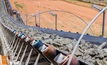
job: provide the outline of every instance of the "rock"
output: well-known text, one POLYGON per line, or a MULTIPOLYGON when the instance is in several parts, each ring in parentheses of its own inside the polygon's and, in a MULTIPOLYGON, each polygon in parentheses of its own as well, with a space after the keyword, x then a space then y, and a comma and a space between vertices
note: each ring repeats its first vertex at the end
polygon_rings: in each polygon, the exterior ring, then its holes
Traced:
POLYGON ((97 62, 96 60, 94 64, 97 65, 107 65, 107 62, 106 64, 104 60, 97 60, 97 62))
POLYGON ((85 40, 81 40, 80 44, 84 45, 85 44, 85 40))
POLYGON ((78 48, 78 49, 81 53, 85 53, 84 52, 83 50, 78 48))
POLYGON ((71 44, 69 44, 65 45, 69 48, 67 49, 71 49, 72 50, 73 49, 73 45, 71 44))
POLYGON ((42 36, 46 36, 46 33, 45 33, 43 34, 42 35, 42 36))
POLYGON ((30 32, 33 32, 34 31, 33 28, 28 28, 30 32))
POLYGON ((105 53, 107 53, 107 49, 103 49, 105 53))
POLYGON ((23 29, 20 30, 25 31, 24 27, 23 29))
POLYGON ((60 39, 60 38, 57 34, 55 37, 56 39, 60 39))
POLYGON ((63 50, 66 50, 67 48, 68 47, 64 46, 63 50))
POLYGON ((83 55, 80 51, 76 50, 75 53, 75 54, 78 58, 78 56, 83 56, 83 55))
POLYGON ((59 43, 64 40, 62 39, 54 39, 54 43, 55 42, 59 43))
POLYGON ((98 49, 98 46, 97 45, 93 45, 94 50, 95 49, 98 49))
POLYGON ((105 47, 107 43, 105 42, 104 42, 97 48, 100 49, 104 49, 104 47, 105 47))
POLYGON ((34 36, 35 32, 29 32, 29 33, 31 37, 34 36))
POLYGON ((103 59, 106 61, 107 63, 107 57, 103 59))
POLYGON ((88 54, 93 57, 94 56, 98 54, 98 51, 92 48, 91 48, 87 50, 88 54))
POLYGON ((45 39, 44 42, 46 44, 52 44, 56 42, 52 41, 52 39, 45 39))
POLYGON ((51 39, 55 39, 55 34, 51 34, 50 37, 51 39))
POLYGON ((107 61, 103 61, 105 62, 105 65, 107 65, 107 61))
POLYGON ((63 47, 63 45, 58 43, 53 43, 53 45, 59 47, 63 47))
POLYGON ((77 43, 77 41, 72 41, 73 46, 75 46, 77 43))
POLYGON ((63 50, 64 47, 59 47, 60 50, 63 50))
POLYGON ((95 62, 95 60, 90 59, 92 58, 87 58, 89 59, 85 60, 91 63, 95 62))
POLYGON ((104 56, 105 55, 97 55, 96 54, 95 59, 99 58, 97 59, 103 60, 104 56))
POLYGON ((70 39, 64 39, 60 38, 63 39, 59 42, 64 45, 71 44, 72 44, 70 39))
POLYGON ((41 40, 41 37, 34 37, 35 40, 41 40))
MULTIPOLYGON (((40 34, 34 34, 34 38, 36 35, 36 37, 40 36, 40 34)), ((42 37, 43 36, 41 36, 41 37, 42 37)))
POLYGON ((77 42, 77 40, 75 39, 72 40, 75 42, 77 42))
POLYGON ((79 48, 85 51, 85 49, 86 51, 88 47, 87 46, 79 45, 79 48))
POLYGON ((25 31, 26 34, 29 34, 29 31, 25 31))
POLYGON ((49 36, 48 36, 41 37, 44 39, 42 40, 49 39, 49 36))

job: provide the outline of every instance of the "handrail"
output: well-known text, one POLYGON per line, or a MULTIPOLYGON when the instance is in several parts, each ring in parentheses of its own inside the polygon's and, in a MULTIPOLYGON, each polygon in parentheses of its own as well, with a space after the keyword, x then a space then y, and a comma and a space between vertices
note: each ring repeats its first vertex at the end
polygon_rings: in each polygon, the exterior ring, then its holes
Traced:
POLYGON ((97 18, 107 9, 107 7, 106 7, 98 13, 95 17, 88 25, 80 37, 75 47, 74 48, 74 49, 71 54, 70 58, 67 64, 68 65, 70 65, 70 63, 75 52, 81 40, 88 29, 97 18))
MULTIPOLYGON (((44 19, 41 17, 39 18, 46 22, 51 29, 52 29, 52 28, 48 22, 44 19)), ((33 18, 34 16, 38 17, 39 16, 34 15, 33 18)), ((24 22, 27 22, 28 20, 27 21, 25 20, 24 22)), ((23 15, 22 19, 24 17, 23 15)), ((31 15, 26 15, 29 16, 31 15)))
MULTIPOLYGON (((70 12, 65 11, 61 10, 46 10, 48 11, 44 11, 34 15, 34 16, 29 17, 25 22, 29 20, 31 18, 35 16, 46 12, 55 11, 65 12, 73 15, 77 17, 83 21, 83 22, 87 24, 85 25, 88 25, 88 23, 82 19, 82 18, 77 15, 70 12)), ((93 36, 95 36, 93 31, 90 26, 90 30, 92 31, 93 36)))
POLYGON ((39 18, 43 20, 50 26, 51 30, 52 28, 48 22, 44 19, 41 17, 39 18))

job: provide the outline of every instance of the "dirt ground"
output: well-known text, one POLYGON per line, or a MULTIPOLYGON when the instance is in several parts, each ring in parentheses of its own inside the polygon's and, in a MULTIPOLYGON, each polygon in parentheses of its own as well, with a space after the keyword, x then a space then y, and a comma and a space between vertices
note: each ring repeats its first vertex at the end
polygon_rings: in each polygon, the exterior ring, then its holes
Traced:
MULTIPOLYGON (((30 17, 32 13, 33 14, 37 14, 37 11, 44 12, 42 11, 51 10, 62 10, 67 11, 73 13, 77 15, 83 19, 89 24, 91 21, 99 12, 96 11, 91 8, 77 5, 62 1, 58 0, 43 0, 45 1, 39 0, 10 0, 13 7, 13 8, 18 10, 21 14, 21 15, 25 21, 26 16, 25 18, 25 15, 22 14, 25 13, 29 15, 28 17, 30 17), (21 8, 15 5, 15 2, 19 3, 17 4, 22 4, 22 7, 24 8, 21 8)), ((66 12, 55 11, 51 11, 54 12, 56 14, 57 14, 58 19, 57 17, 58 30, 70 31, 75 33, 77 32, 82 33, 86 27, 87 26, 82 20, 71 14, 65 13, 66 12)), ((41 17, 41 27, 46 28, 50 28, 55 29, 55 16, 53 16, 50 14, 48 13, 50 12, 45 12, 47 13, 44 13, 40 15, 41 17), (45 22, 46 20, 50 25, 50 26, 45 22)), ((103 21, 102 14, 93 24, 91 27, 93 30, 96 36, 97 36, 101 35, 102 29, 102 19, 103 21)), ((31 19, 27 21, 27 25, 34 26, 35 26, 35 20, 34 20, 35 18, 34 17, 32 18, 31 19)), ((106 33, 107 33, 107 22, 106 21, 105 32, 106 33)), ((39 19, 37 16, 36 20, 37 24, 39 24, 39 19)), ((91 33, 90 29, 86 32, 89 33, 92 35, 92 31, 91 33)), ((85 3, 86 4, 81 4, 84 5, 89 5, 85 3)), ((107 34, 106 35, 105 33, 106 37, 107 37, 107 34)))

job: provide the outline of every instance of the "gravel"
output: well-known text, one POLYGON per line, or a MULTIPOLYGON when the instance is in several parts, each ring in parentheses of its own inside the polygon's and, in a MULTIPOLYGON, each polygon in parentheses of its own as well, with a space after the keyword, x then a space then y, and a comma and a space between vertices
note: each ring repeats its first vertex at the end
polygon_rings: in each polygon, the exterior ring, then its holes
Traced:
MULTIPOLYGON (((89 42, 84 41, 86 40, 81 40, 81 41, 75 53, 76 57, 77 57, 91 63, 95 65, 107 65, 107 49, 105 48, 104 48, 107 44, 106 42, 102 43, 100 46, 94 45, 89 42)), ((58 48, 58 49, 66 51, 70 53, 71 51, 72 53, 72 51, 75 46, 77 42, 77 40, 75 39, 72 40, 67 38, 64 38, 54 34, 47 34, 40 31, 35 30, 30 28, 26 28, 28 29, 22 27, 22 28, 18 31, 23 32, 27 35, 31 37, 35 37, 33 38, 37 40, 42 40, 43 43, 49 45, 51 44, 52 45, 56 48, 58 48)), ((11 26, 12 28, 15 26, 11 26)), ((13 28, 16 29, 17 31, 17 28, 13 28)))

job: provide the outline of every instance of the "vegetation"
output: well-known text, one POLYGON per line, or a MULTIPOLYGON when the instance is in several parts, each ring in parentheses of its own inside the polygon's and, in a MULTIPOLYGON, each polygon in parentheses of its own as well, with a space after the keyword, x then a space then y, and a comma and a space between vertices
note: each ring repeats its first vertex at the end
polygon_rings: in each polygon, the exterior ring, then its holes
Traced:
POLYGON ((104 1, 103 0, 62 0, 70 3, 75 4, 80 6, 89 7, 89 9, 92 4, 95 4, 105 8, 104 7, 107 6, 107 0, 104 0, 104 1), (88 5, 86 5, 87 3, 88 5), (85 4, 85 5, 84 5, 85 4), (90 5, 90 6, 89 5, 90 5))
POLYGON ((24 3, 20 3, 20 4, 15 1, 14 2, 14 3, 17 9, 23 9, 24 7, 24 3))

